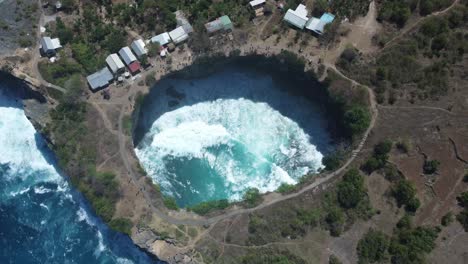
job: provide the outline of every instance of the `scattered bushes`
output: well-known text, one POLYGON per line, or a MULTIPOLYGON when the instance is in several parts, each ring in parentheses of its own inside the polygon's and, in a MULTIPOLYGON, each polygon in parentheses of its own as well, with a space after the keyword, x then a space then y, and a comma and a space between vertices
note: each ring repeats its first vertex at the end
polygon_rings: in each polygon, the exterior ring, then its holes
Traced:
POLYGON ((405 179, 403 179, 398 182, 392 189, 392 194, 395 198, 397 202, 397 205, 400 207, 404 205, 406 210, 410 212, 414 212, 418 209, 420 205, 420 201, 419 200, 416 196, 416 188, 413 183, 405 179))
POLYGON ((436 160, 425 160, 423 167, 423 170, 425 174, 432 174, 436 173, 440 164, 440 162, 436 160))
POLYGON ((63 58, 54 63, 42 62, 38 63, 38 68, 42 76, 47 82, 62 86, 72 75, 81 73, 81 66, 67 59, 63 58))
POLYGON ((410 218, 406 215, 398 224, 393 236, 388 250, 391 256, 391 263, 424 263, 424 255, 431 252, 435 246, 435 241, 438 236, 438 232, 436 228, 426 227, 420 227, 412 228, 410 218))
POLYGON ((349 135, 353 138, 364 133, 369 126, 371 119, 371 115, 368 109, 364 106, 354 106, 344 113, 344 124, 347 131, 349 135))
POLYGON ((306 261, 293 254, 288 251, 276 251, 269 249, 262 249, 256 250, 251 251, 247 254, 241 258, 240 263, 245 264, 263 264, 267 263, 272 264, 306 264, 306 261))
POLYGON ((230 204, 228 200, 226 199, 221 199, 223 200, 208 201, 200 203, 191 207, 188 208, 199 215, 205 215, 213 211, 220 210, 227 208, 230 204))
POLYGON ((112 219, 109 223, 110 228, 112 229, 128 235, 131 235, 131 229, 133 226, 133 224, 129 219, 125 218, 115 218, 117 219, 112 219))
POLYGON ((348 209, 350 208, 354 208, 362 201, 366 194, 364 184, 364 180, 362 176, 357 169, 350 169, 344 176, 342 181, 338 184, 337 189, 337 195, 338 201, 341 207, 348 209))
POLYGON ((378 231, 371 229, 359 240, 357 247, 357 252, 359 259, 359 263, 369 263, 382 262, 385 260, 386 254, 389 244, 389 237, 380 231, 378 231))
POLYGON ((284 183, 282 183, 278 188, 276 191, 283 194, 291 192, 295 190, 296 189, 296 185, 284 183))
POLYGON ((166 207, 167 208, 171 210, 179 210, 179 208, 174 197, 168 196, 164 196, 163 199, 164 204, 166 207))
POLYGON ((391 150, 393 145, 392 141, 388 140, 384 140, 375 145, 374 148, 373 156, 367 160, 363 166, 362 167, 363 170, 370 174, 371 173, 376 170, 383 168, 387 162, 388 158, 388 154, 389 154, 391 150))
POLYGON ((453 218, 453 213, 451 212, 449 212, 443 216, 441 220, 441 225, 443 226, 447 226, 451 223, 453 222, 454 216, 453 218))
POLYGON ((259 190, 256 188, 250 188, 248 189, 247 189, 243 196, 243 200, 248 207, 253 207, 260 203, 262 198, 261 197, 259 190))

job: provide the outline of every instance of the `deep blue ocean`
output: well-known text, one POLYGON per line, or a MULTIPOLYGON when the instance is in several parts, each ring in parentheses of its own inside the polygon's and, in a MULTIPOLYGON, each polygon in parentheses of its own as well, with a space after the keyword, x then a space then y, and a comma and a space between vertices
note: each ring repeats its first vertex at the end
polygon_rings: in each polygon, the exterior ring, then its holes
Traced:
POLYGON ((0 263, 87 263, 158 263, 136 247, 127 236, 109 230, 103 222, 94 215, 82 196, 70 186, 65 177, 57 171, 54 158, 43 139, 36 131, 25 115, 21 104, 15 99, 5 95, 5 86, 0 81, 0 263))

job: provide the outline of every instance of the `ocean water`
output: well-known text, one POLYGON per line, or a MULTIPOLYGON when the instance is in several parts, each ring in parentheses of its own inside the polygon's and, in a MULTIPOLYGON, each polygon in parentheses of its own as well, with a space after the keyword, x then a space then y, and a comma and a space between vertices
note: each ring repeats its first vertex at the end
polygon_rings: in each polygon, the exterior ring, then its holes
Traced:
POLYGON ((0 263, 157 263, 135 246, 127 236, 111 231, 92 213, 81 195, 72 189, 64 177, 56 170, 54 158, 44 141, 27 119, 21 105, 13 98, 6 96, 4 92, 5 84, 0 83, 0 263))
POLYGON ((145 133, 135 150, 142 165, 154 182, 160 184, 163 192, 174 197, 180 206, 189 206, 204 201, 220 199, 240 200, 246 189, 252 187, 258 188, 262 193, 276 190, 282 183, 295 184, 305 173, 312 173, 323 167, 321 161, 324 153, 331 149, 331 139, 326 130, 326 120, 320 108, 314 103, 303 96, 299 96, 288 93, 289 86, 298 84, 274 81, 272 76, 238 66, 230 66, 209 76, 196 79, 166 79, 156 85, 142 107, 137 133, 145 133))

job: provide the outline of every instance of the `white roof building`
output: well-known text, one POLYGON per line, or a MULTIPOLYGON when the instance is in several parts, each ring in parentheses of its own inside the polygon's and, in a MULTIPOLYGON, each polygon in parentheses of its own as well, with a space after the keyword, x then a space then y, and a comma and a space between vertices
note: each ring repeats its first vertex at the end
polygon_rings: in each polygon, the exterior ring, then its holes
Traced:
POLYGON ((310 30, 318 34, 323 34, 326 25, 332 23, 335 17, 333 14, 328 13, 324 13, 319 20, 319 18, 312 17, 308 22, 307 22, 305 27, 309 30, 310 30))
POLYGON ((163 33, 156 36, 152 37, 150 41, 153 43, 155 43, 157 42, 162 46, 166 45, 171 42, 171 39, 168 33, 166 32, 163 33))
POLYGON ((137 60, 133 53, 131 51, 129 47, 127 46, 128 47, 124 47, 119 50, 119 54, 120 56, 123 60, 127 66, 131 64, 133 62, 137 60))
POLYGON ((110 55, 106 58, 106 62, 109 67, 114 74, 116 74, 122 71, 125 67, 123 63, 117 54, 116 55, 115 53, 110 55))
POLYGON ((309 19, 307 16, 308 12, 305 5, 300 4, 296 9, 296 10, 289 9, 286 14, 284 18, 285 21, 294 26, 298 28, 303 29, 309 19))
POLYGON ((40 41, 42 51, 49 56, 51 56, 55 55, 57 49, 62 48, 60 41, 58 38, 52 39, 49 37, 42 37, 40 41))
POLYGON ((169 32, 169 35, 172 40, 175 44, 178 44, 188 39, 188 34, 187 34, 182 26, 180 26, 175 29, 169 32))
POLYGON ((189 34, 193 32, 193 28, 186 17, 184 13, 180 10, 179 10, 175 12, 174 13, 176 17, 177 24, 178 26, 182 26, 187 34, 189 34))
POLYGON ((146 49, 144 41, 141 39, 139 39, 132 42, 131 47, 134 52, 137 56, 137 57, 141 57, 147 54, 147 49, 146 49))
POLYGON ((262 5, 266 3, 266 0, 252 0, 254 1, 250 1, 249 3, 251 7, 255 8, 260 5, 262 5))
POLYGON ((104 67, 104 68, 97 72, 88 76, 87 75, 87 80, 90 87, 93 91, 106 87, 113 80, 113 76, 112 74, 107 67, 104 67))

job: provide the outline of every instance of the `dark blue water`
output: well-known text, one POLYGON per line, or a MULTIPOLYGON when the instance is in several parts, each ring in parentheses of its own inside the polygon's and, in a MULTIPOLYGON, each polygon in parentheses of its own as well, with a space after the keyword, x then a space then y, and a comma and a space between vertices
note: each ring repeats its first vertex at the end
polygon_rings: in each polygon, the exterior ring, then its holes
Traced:
POLYGON ((63 176, 58 173, 53 156, 41 136, 37 134, 33 127, 26 117, 22 108, 15 99, 6 96, 0 82, 0 263, 158 263, 136 247, 127 236, 111 231, 96 217, 92 214, 82 196, 71 188, 63 176))

